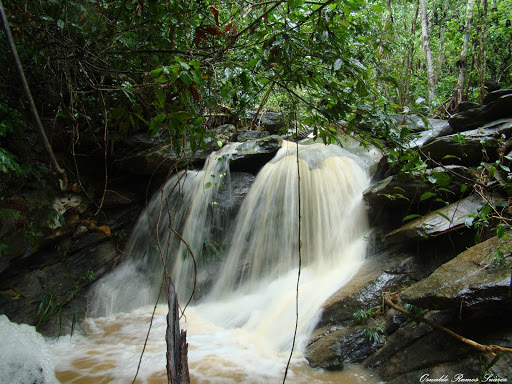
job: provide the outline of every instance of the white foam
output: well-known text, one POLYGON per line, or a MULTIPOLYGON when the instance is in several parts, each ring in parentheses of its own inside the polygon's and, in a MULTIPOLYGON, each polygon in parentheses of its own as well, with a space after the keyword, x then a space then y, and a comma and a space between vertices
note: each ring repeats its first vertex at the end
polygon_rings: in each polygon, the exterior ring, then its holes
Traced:
POLYGON ((31 383, 52 384, 59 383, 54 374, 54 366, 53 355, 44 338, 41 334, 36 331, 34 327, 24 324, 19 324, 13 323, 4 315, 0 315, 0 383, 4 384, 24 384, 31 383))

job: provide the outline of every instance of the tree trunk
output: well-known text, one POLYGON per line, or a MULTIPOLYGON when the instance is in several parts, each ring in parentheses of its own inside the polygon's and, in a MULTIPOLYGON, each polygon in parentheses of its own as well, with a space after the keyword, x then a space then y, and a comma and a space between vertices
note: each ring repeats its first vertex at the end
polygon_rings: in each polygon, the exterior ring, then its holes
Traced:
POLYGON ((480 36, 480 51, 481 49, 480 58, 480 63, 479 90, 479 100, 480 104, 483 101, 485 94, 486 69, 487 51, 487 16, 488 4, 487 0, 482 0, 483 15, 482 16, 482 30, 480 36))
POLYGON ((434 69, 430 44, 429 32, 428 27, 428 20, 427 13, 426 0, 420 0, 421 21, 422 27, 422 35, 423 45, 426 61, 428 92, 429 106, 431 107, 434 100, 435 92, 434 93, 435 78, 434 69))
POLYGON ((444 45, 444 41, 445 27, 444 23, 440 26, 439 35, 439 41, 440 39, 438 56, 436 65, 435 84, 437 84, 438 83, 441 76, 442 68, 444 60, 444 51, 443 53, 444 45))
POLYGON ((167 342, 167 368, 168 384, 189 384, 190 382, 188 366, 188 359, 187 355, 188 349, 188 345, 186 342, 186 331, 180 331, 178 304, 177 297, 174 285, 171 279, 167 277, 168 297, 168 305, 169 309, 167 319, 166 344, 167 342))
POLYGON ((454 93, 452 101, 452 106, 455 107, 463 100, 464 85, 466 78, 467 62, 470 30, 471 28, 472 11, 474 3, 474 0, 468 0, 467 5, 467 10, 465 26, 465 32, 463 40, 463 44, 460 59, 457 64, 460 70, 458 80, 454 93))
POLYGON ((404 81, 403 87, 403 91, 401 95, 400 101, 402 106, 407 105, 409 99, 410 81, 412 70, 413 65, 414 47, 414 38, 416 31, 416 24, 419 11, 419 1, 416 6, 414 16, 411 23, 411 29, 407 59, 406 60, 406 64, 404 68, 404 73, 402 77, 404 81))

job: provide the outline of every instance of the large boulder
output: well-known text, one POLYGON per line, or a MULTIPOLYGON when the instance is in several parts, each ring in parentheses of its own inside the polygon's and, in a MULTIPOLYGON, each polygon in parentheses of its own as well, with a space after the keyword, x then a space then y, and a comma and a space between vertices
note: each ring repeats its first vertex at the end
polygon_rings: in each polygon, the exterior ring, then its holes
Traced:
POLYGON ((251 140, 260 139, 270 135, 271 134, 267 131, 253 130, 247 130, 243 129, 245 130, 240 130, 238 131, 237 140, 239 142, 243 142, 251 140))
POLYGON ((352 364, 359 363, 363 361, 378 349, 380 343, 379 340, 369 339, 365 329, 361 328, 354 331, 343 328, 332 327, 326 331, 324 336, 313 342, 308 347, 306 351, 305 356, 311 367, 332 370, 338 370, 342 369, 344 364, 352 364))
POLYGON ((413 220, 385 236, 385 241, 390 244, 420 240, 428 238, 434 238, 463 227, 470 214, 477 212, 479 204, 483 201, 481 195, 475 194, 467 198, 439 209, 426 215, 413 220))
POLYGON ((120 167, 136 175, 143 175, 166 174, 173 168, 180 169, 190 164, 197 166, 202 166, 210 154, 229 142, 236 138, 236 127, 231 124, 226 124, 208 132, 204 138, 205 148, 200 146, 194 149, 190 146, 190 141, 187 140, 179 153, 175 151, 172 144, 164 141, 131 154, 119 156, 115 163, 120 167))
POLYGON ((468 166, 477 166, 483 161, 495 161, 498 157, 497 150, 503 141, 503 135, 508 139, 512 134, 512 118, 506 118, 483 125, 476 125, 481 128, 471 130, 456 134, 441 137, 426 145, 422 149, 423 154, 434 161, 445 165, 452 164, 458 164, 468 166))
POLYGON ((468 109, 454 115, 450 118, 449 122, 453 129, 458 132, 461 132, 475 129, 484 125, 487 123, 497 120, 512 117, 512 94, 505 94, 490 102, 488 97, 488 104, 473 108, 468 109))
POLYGON ((448 308, 461 307, 474 309, 483 306, 510 305, 512 301, 508 294, 511 280, 510 269, 502 266, 490 266, 492 257, 496 252, 496 248, 500 246, 507 248, 512 244, 511 239, 503 244, 499 238, 495 237, 482 243, 475 245, 440 267, 427 278, 402 291, 402 300, 423 308, 448 308))
POLYGON ((422 147, 440 137, 452 134, 454 130, 446 120, 434 119, 428 119, 428 125, 426 129, 422 131, 418 132, 414 134, 412 139, 409 144, 411 149, 417 149, 422 147))
MULTIPOLYGON (((271 132, 269 133, 273 134, 279 134, 281 129, 285 127, 285 118, 282 113, 276 112, 267 111, 259 114, 256 118, 256 126, 259 130, 271 132)), ((248 114, 251 121, 254 117, 255 113, 253 112, 248 114)))
POLYGON ((489 92, 484 98, 482 104, 486 105, 490 104, 501 97, 504 96, 512 94, 512 89, 502 89, 491 92, 489 92))
POLYGON ((443 201, 452 202, 462 198, 470 189, 462 186, 467 185, 474 185, 475 171, 469 168, 458 165, 448 165, 427 170, 423 176, 416 174, 397 174, 386 178, 372 185, 363 192, 363 198, 369 208, 368 213, 370 221, 373 225, 387 224, 392 226, 398 224, 408 213, 411 206, 419 213, 425 213, 429 210, 442 207, 444 205, 443 201), (442 201, 434 201, 438 198, 442 201))
POLYGON ((399 126, 403 126, 407 128, 411 132, 420 132, 429 129, 428 125, 429 125, 427 118, 418 115, 412 114, 400 114, 392 117, 396 122, 399 126))
POLYGON ((282 136, 272 135, 259 139, 247 141, 237 145, 235 152, 231 156, 230 168, 234 171, 242 171, 249 172, 254 174, 261 169, 266 162, 270 161, 282 146, 283 142, 282 136))

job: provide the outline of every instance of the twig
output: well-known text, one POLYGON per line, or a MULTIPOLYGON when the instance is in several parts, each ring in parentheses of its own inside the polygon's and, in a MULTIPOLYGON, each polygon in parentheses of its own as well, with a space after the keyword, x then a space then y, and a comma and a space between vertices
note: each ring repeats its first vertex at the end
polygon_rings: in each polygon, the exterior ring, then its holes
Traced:
MULTIPOLYGON (((283 379, 283 384, 285 383, 287 376, 293 353, 297 335, 299 316, 299 287, 301 271, 302 255, 301 227, 301 204, 300 181, 300 170, 299 149, 299 145, 297 142, 296 146, 297 168, 297 186, 298 190, 297 194, 298 198, 298 257, 298 270, 296 286, 296 313, 294 333, 293 337, 291 351, 287 363, 283 379)), ((298 125, 296 125, 296 135, 298 138, 298 125)))
POLYGON ((417 322, 422 322, 427 324, 434 328, 438 329, 448 334, 462 342, 471 346, 475 348, 484 353, 489 353, 493 356, 497 356, 497 352, 501 352, 512 353, 512 348, 503 347, 496 345, 483 345, 462 336, 454 332, 449 329, 438 324, 425 318, 419 317, 406 310, 395 304, 387 297, 383 295, 385 303, 394 309, 411 318, 417 322))
POLYGON ((132 382, 132 384, 135 384, 141 366, 142 360, 149 338, 150 333, 155 315, 156 309, 158 305, 160 298, 163 286, 164 286, 165 276, 162 279, 162 281, 159 292, 158 297, 155 303, 151 317, 149 326, 148 331, 146 335, 145 341, 140 356, 136 372, 132 382))

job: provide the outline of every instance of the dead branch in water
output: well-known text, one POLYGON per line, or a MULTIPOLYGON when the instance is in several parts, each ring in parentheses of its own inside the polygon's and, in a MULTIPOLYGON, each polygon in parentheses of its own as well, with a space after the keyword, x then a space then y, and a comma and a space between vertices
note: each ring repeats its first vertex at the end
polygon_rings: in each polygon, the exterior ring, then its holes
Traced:
POLYGON ((167 375, 169 384, 190 384, 190 380, 188 366, 188 345, 186 341, 186 331, 180 330, 179 321, 179 314, 177 296, 176 291, 171 279, 167 276, 168 301, 169 311, 168 309, 166 338, 167 348, 167 375))

